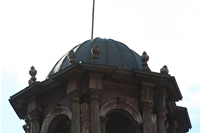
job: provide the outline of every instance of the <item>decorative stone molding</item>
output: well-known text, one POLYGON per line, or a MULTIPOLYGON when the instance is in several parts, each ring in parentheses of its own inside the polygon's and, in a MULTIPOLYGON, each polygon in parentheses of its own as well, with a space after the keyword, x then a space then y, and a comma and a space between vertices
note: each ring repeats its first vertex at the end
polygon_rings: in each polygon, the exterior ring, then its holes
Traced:
POLYGON ((30 113, 29 112, 28 117, 29 121, 32 122, 36 121, 40 122, 41 112, 38 111, 34 111, 30 113))
POLYGON ((166 115, 167 111, 165 108, 166 107, 159 107, 156 109, 157 113, 157 117, 160 119, 166 120, 167 119, 166 115))
POLYGON ((89 96, 90 96, 89 100, 92 101, 98 101, 99 102, 101 94, 99 90, 91 89, 89 92, 89 96))
POLYGON ((138 124, 142 124, 142 119, 141 115, 137 109, 125 101, 123 101, 123 102, 116 99, 112 99, 114 100, 111 100, 106 103, 101 107, 100 111, 100 115, 101 117, 105 117, 108 113, 109 112, 115 109, 120 109, 125 111, 129 113, 134 119, 138 124))
POLYGON ((73 91, 73 92, 69 94, 70 99, 73 104, 75 102, 80 103, 81 93, 78 91, 73 91))
POLYGON ((68 107, 62 106, 58 107, 57 107, 51 110, 51 112, 49 112, 49 113, 44 120, 43 123, 40 133, 47 133, 50 125, 52 121, 53 121, 55 117, 60 115, 63 114, 68 116, 71 121, 72 117, 72 113, 71 111, 68 107))
POLYGON ((141 102, 141 106, 142 104, 141 108, 144 113, 144 111, 148 111, 148 112, 152 113, 153 109, 152 111, 153 107, 153 103, 151 102, 141 102))

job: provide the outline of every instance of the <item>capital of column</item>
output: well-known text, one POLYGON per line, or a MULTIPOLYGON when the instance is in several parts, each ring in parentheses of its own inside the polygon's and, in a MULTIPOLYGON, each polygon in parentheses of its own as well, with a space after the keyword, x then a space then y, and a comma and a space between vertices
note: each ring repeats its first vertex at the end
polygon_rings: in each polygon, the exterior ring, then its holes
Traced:
POLYGON ((72 104, 74 102, 76 102, 80 103, 81 93, 79 91, 75 91, 71 93, 70 92, 69 96, 71 100, 72 104))
POLYGON ((101 94, 100 90, 94 89, 90 89, 89 94, 90 98, 88 99, 91 101, 99 101, 100 99, 101 94))
POLYGON ((153 104, 152 102, 142 102, 141 106, 142 104, 142 109, 143 113, 144 111, 151 112, 152 114, 153 104))
POLYGON ((161 119, 166 120, 166 115, 167 111, 166 111, 165 107, 159 107, 155 110, 157 111, 157 115, 158 119, 161 119))
POLYGON ((36 110, 28 114, 28 118, 30 122, 32 122, 36 121, 40 122, 42 114, 40 114, 42 113, 36 110))

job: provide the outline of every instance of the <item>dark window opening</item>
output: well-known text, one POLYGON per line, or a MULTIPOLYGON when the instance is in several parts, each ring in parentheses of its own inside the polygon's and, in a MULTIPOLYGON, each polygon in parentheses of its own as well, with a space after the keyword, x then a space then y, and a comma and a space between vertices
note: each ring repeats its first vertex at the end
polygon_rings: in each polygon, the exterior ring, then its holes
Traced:
POLYGON ((109 118, 108 122, 106 124, 106 133, 135 133, 133 125, 128 117, 122 114, 123 113, 116 112, 114 112, 109 114, 105 117, 109 118))
POLYGON ((68 117, 65 115, 60 115, 56 117, 55 117, 51 124, 50 125, 48 132, 49 133, 70 133, 70 121, 69 117, 68 117))

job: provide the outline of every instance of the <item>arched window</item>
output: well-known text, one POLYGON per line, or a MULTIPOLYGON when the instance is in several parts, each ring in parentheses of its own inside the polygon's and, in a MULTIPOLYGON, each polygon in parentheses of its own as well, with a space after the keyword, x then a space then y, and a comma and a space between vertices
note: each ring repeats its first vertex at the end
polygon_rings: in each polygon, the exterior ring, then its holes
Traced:
POLYGON ((106 133, 135 133, 135 130, 133 124, 129 118, 127 116, 120 112, 111 112, 113 113, 108 113, 110 114, 106 115, 106 118, 108 118, 108 120, 105 127, 106 129, 106 133))
POLYGON ((60 107, 56 107, 52 108, 52 109, 45 118, 42 125, 40 133, 70 133, 70 126, 72 115, 71 111, 68 107, 62 106, 58 106, 60 107))
POLYGON ((142 122, 142 118, 140 113, 137 108, 136 108, 130 104, 125 101, 121 101, 118 99, 114 99, 107 102, 102 106, 100 110, 101 122, 102 132, 105 133, 132 133, 141 132, 142 128, 141 127, 142 122))
POLYGON ((61 115, 56 116, 52 122, 51 123, 48 130, 48 133, 70 133, 70 120, 68 116, 63 114, 61 115))

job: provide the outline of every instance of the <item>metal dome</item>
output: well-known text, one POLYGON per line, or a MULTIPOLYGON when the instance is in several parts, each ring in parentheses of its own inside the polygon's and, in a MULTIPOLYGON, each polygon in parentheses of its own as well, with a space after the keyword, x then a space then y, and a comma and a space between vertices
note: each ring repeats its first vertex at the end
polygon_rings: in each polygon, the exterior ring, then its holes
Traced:
MULTIPOLYGON (((128 70, 137 69, 143 69, 142 62, 140 57, 137 53, 130 49, 124 44, 118 41, 117 41, 110 39, 95 38, 92 42, 92 40, 88 40, 76 46, 72 49, 75 53, 75 63, 83 62, 90 63, 94 63, 94 61, 92 59, 91 48, 92 48, 94 44, 99 46, 100 50, 100 55, 99 53, 98 59, 96 63, 106 65, 119 67, 117 68, 122 69, 128 70)), ((55 73, 59 72, 61 70, 66 68, 70 65, 68 57, 67 58, 68 53, 67 53, 62 57, 61 57, 50 72, 48 76, 49 77, 55 73)))

